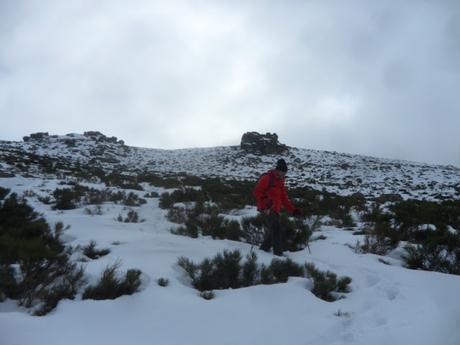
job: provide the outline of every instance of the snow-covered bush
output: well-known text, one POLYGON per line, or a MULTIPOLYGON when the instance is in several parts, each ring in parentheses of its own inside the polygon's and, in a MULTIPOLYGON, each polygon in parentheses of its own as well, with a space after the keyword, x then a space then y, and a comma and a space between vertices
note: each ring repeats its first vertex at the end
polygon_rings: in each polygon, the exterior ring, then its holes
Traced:
POLYGON ((73 188, 69 188, 57 189, 52 193, 56 201, 53 209, 64 210, 68 210, 77 208, 79 206, 81 199, 84 195, 84 189, 80 186, 76 186, 73 188))
POLYGON ((85 211, 86 214, 91 215, 102 215, 104 214, 102 209, 101 205, 96 205, 92 207, 86 207, 84 211, 85 211))
MULTIPOLYGON (((311 227, 308 220, 298 219, 293 219, 282 213, 280 218, 280 222, 283 233, 282 239, 283 241, 283 250, 296 251, 304 249, 307 246, 312 233, 311 227)), ((263 218, 260 214, 255 217, 247 217, 242 220, 242 236, 246 242, 256 245, 260 245, 262 243, 264 236, 264 223, 263 218)))
POLYGON ((144 196, 144 198, 158 198, 160 196, 157 192, 151 191, 153 192, 146 193, 144 196))
POLYGON ((437 245, 432 243, 423 245, 408 245, 405 247, 406 253, 403 257, 407 267, 413 269, 419 269, 431 271, 435 271, 452 274, 460 275, 460 249, 459 247, 449 250, 448 246, 437 245))
POLYGON ((9 194, 10 190, 2 187, 0 187, 0 200, 4 199, 5 196, 9 194))
POLYGON ((67 249, 61 241, 60 236, 64 227, 62 223, 57 223, 53 233, 45 220, 38 215, 24 200, 18 200, 16 194, 12 194, 8 199, 4 200, 0 206, 0 298, 9 298, 17 301, 19 305, 33 309, 36 315, 43 315, 55 308, 59 301, 64 298, 73 299, 84 281, 83 277, 84 273, 82 267, 70 262, 71 250, 67 249))
POLYGON ((107 255, 110 253, 110 249, 96 249, 96 242, 94 241, 90 241, 90 242, 87 246, 83 247, 83 254, 89 258, 94 260, 107 255))
POLYGON ((213 291, 204 291, 200 293, 200 297, 201 297, 206 300, 210 300, 215 298, 215 295, 213 291))
POLYGON ((351 282, 351 277, 343 277, 337 280, 337 276, 335 273, 328 271, 324 272, 320 271, 316 268, 314 264, 310 263, 306 263, 305 267, 308 277, 313 278, 314 285, 312 291, 314 295, 326 301, 334 301, 343 297, 337 293, 346 293, 350 291, 348 286, 351 282))
POLYGON ((241 263, 242 259, 241 253, 237 250, 231 252, 227 251, 218 254, 212 258, 207 258, 197 265, 185 257, 178 258, 178 265, 186 272, 190 279, 193 287, 202 292, 222 289, 246 287, 261 284, 266 284, 285 283, 290 276, 307 277, 312 279, 314 283, 312 292, 318 297, 327 301, 333 301, 339 298, 343 297, 342 293, 349 292, 349 285, 352 279, 348 277, 343 277, 337 280, 337 275, 331 272, 322 272, 316 269, 314 265, 307 263, 303 265, 298 264, 290 259, 273 259, 270 265, 258 265, 256 253, 252 253, 247 256, 244 263, 241 263))
POLYGON ((124 189, 131 189, 141 191, 143 191, 143 187, 139 183, 137 176, 129 175, 124 175, 116 172, 112 172, 108 174, 101 174, 100 179, 108 186, 112 186, 124 189))
POLYGON ((165 193, 161 194, 159 204, 160 208, 167 209, 172 208, 174 204, 179 203, 190 202, 194 201, 195 202, 202 203, 206 201, 206 197, 202 190, 198 190, 193 188, 185 188, 176 190, 171 193, 165 193))
POLYGON ((138 214, 135 210, 129 209, 125 217, 122 216, 122 214, 119 214, 117 218, 117 221, 127 223, 136 223, 143 222, 146 220, 144 219, 140 219, 138 214))
POLYGON ((83 186, 75 183, 71 188, 59 188, 54 191, 53 194, 55 201, 54 209, 65 210, 74 209, 82 205, 100 205, 105 202, 110 202, 119 203, 128 206, 140 206, 148 202, 144 199, 139 197, 136 193, 132 192, 127 193, 124 191, 117 191, 115 192, 108 189, 100 190, 83 186))
POLYGON ((194 207, 189 209, 179 208, 171 208, 168 212, 168 219, 173 222, 179 223, 184 225, 170 231, 174 234, 187 236, 195 238, 200 234, 204 236, 210 236, 214 239, 227 239, 239 241, 243 235, 239 221, 225 219, 224 217, 219 215, 219 209, 213 206, 205 205, 201 202, 197 202, 194 207))
POLYGON ((102 273, 101 277, 96 285, 87 287, 82 295, 82 299, 92 299, 96 300, 115 299, 123 295, 130 295, 138 291, 141 284, 141 280, 140 277, 142 273, 140 270, 134 269, 129 269, 125 274, 124 278, 119 278, 118 270, 120 266, 120 263, 116 263, 111 266, 107 266, 105 270, 102 273))
POLYGON ((283 260, 274 258, 269 266, 262 265, 260 269, 260 283, 265 284, 285 283, 290 276, 295 276, 300 277, 304 276, 304 270, 302 266, 296 263, 290 259, 283 260))
POLYGON ((169 280, 165 278, 160 278, 157 280, 157 284, 162 287, 167 287, 169 284, 169 280))

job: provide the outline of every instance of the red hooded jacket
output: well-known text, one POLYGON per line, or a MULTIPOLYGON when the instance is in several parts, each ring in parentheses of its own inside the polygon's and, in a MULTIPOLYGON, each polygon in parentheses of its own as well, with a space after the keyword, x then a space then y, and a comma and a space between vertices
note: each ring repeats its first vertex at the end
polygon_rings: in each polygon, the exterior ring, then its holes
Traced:
POLYGON ((277 170, 270 170, 260 178, 253 192, 253 194, 256 199, 257 205, 257 209, 261 211, 269 209, 277 213, 279 213, 283 205, 292 214, 296 209, 289 200, 283 177, 281 179, 276 171, 277 170))

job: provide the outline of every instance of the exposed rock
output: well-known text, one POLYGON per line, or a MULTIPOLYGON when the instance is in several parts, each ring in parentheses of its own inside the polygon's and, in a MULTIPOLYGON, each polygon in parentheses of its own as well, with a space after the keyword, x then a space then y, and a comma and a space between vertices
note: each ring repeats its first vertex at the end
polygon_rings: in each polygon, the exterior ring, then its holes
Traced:
POLYGON ((375 199, 376 201, 380 203, 393 202, 399 202, 404 200, 400 194, 383 194, 381 195, 375 199))
POLYGON ((86 137, 94 138, 105 137, 105 135, 98 131, 87 131, 82 134, 86 137))
POLYGON ((38 132, 30 135, 30 139, 35 140, 43 140, 48 138, 49 137, 49 133, 47 132, 38 132))
POLYGON ((84 136, 91 139, 95 140, 97 143, 102 142, 111 143, 115 144, 124 145, 124 141, 122 140, 118 140, 118 138, 114 136, 110 137, 108 137, 102 133, 98 131, 86 131, 88 132, 84 132, 84 136))
POLYGON ((264 135, 257 132, 247 132, 242 136, 240 148, 250 153, 263 155, 266 154, 284 154, 288 151, 288 147, 278 141, 278 137, 276 133, 267 133, 264 135))

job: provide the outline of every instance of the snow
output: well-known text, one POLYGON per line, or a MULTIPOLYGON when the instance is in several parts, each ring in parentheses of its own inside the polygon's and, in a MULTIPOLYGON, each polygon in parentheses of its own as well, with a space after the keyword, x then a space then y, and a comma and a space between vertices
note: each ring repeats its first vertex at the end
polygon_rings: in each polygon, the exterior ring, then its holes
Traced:
MULTIPOLYGON (((137 268, 143 271, 142 291, 133 295, 106 301, 81 300, 61 301, 56 310, 44 317, 33 317, 10 301, 0 303, 0 345, 26 345, 157 344, 168 345, 191 344, 208 345, 222 344, 255 345, 304 344, 321 345, 342 344, 385 345, 389 344, 446 345, 460 345, 460 301, 457 297, 460 286, 460 276, 405 269, 396 253, 384 259, 392 265, 381 264, 377 255, 355 253, 351 248, 361 236, 330 226, 324 226, 314 236, 322 234, 328 238, 310 243, 311 251, 288 252, 287 256, 300 263, 312 262, 320 269, 352 277, 351 290, 344 299, 333 302, 326 302, 315 297, 310 291, 312 284, 309 279, 291 278, 286 284, 264 285, 232 290, 215 291, 216 297, 209 301, 202 299, 190 285, 182 270, 176 264, 178 257, 185 256, 196 262, 227 249, 238 249, 245 255, 251 251, 251 246, 245 243, 201 237, 195 239, 171 234, 169 230, 176 225, 165 220, 167 211, 158 208, 158 198, 147 198, 147 204, 134 208, 146 222, 132 224, 120 223, 115 220, 124 206, 107 203, 102 205, 103 215, 87 215, 82 208, 63 212, 51 210, 50 206, 38 202, 35 197, 28 197, 29 203, 45 216, 50 224, 60 221, 71 227, 63 233, 68 245, 86 245, 92 240, 97 241, 97 248, 110 248, 111 254, 86 263, 86 272, 90 281, 94 282, 105 267, 118 261, 122 262, 122 270, 137 268), (170 283, 168 287, 160 287, 155 281, 160 278, 167 278, 170 283)), ((26 190, 42 193, 55 189, 59 181, 17 177, 13 178, 0 178, 0 186, 9 188, 20 195, 26 190)), ((254 215, 256 211, 252 206, 225 216, 235 219, 254 215)), ((260 262, 269 263, 274 256, 255 249, 260 262)), ((138 194, 153 191, 161 192, 162 188, 154 188, 138 194)), ((105 185, 92 185, 104 189, 105 185)))
MULTIPOLYGON (((72 136, 49 136, 46 140, 25 142, 10 142, 0 141, 0 158, 2 153, 8 156, 18 154, 25 156, 31 154, 63 160, 64 156, 72 164, 88 162, 92 159, 98 158, 101 166, 110 171, 122 167, 123 173, 146 170, 160 174, 171 174, 186 173, 196 176, 256 180, 262 172, 272 168, 279 157, 275 155, 269 156, 259 156, 248 153, 235 146, 170 150, 132 147, 106 141, 98 142, 95 138, 76 134, 72 136), (66 140, 71 139, 76 141, 75 147, 67 147, 66 140), (119 161, 119 163, 108 163, 106 159, 119 161)), ((434 200, 438 197, 451 198, 460 198, 459 190, 460 168, 449 166, 442 166, 334 152, 308 149, 290 148, 290 152, 284 156, 289 168, 287 181, 298 186, 307 186, 317 190, 324 190, 342 195, 349 195, 359 192, 367 196, 378 196, 382 194, 399 194, 405 199, 413 198, 434 200)), ((31 172, 38 169, 29 166, 31 172)), ((13 166, 6 170, 15 171, 13 166)))
POLYGON ((422 224, 417 227, 417 231, 436 231, 436 225, 432 224, 422 224))

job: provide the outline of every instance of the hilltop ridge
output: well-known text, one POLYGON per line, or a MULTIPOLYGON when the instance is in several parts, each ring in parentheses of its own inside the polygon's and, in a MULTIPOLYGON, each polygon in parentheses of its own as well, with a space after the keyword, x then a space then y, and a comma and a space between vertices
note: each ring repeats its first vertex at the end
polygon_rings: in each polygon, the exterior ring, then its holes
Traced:
POLYGON ((184 174, 202 177, 243 180, 255 180, 263 172, 273 167, 274 163, 281 156, 288 162, 289 168, 287 184, 292 187, 306 187, 346 195, 357 193, 366 197, 378 197, 387 196, 399 199, 416 199, 439 200, 456 198, 460 197, 460 169, 453 166, 443 166, 366 156, 291 147, 280 144, 283 149, 280 153, 253 153, 239 146, 228 146, 171 150, 134 147, 126 145, 124 141, 114 137, 108 137, 98 131, 89 131, 82 134, 50 135, 46 133, 35 133, 25 137, 23 142, 0 141, 0 176, 9 176, 17 174, 39 175, 44 174, 72 175, 73 171, 82 167, 130 175, 146 172, 164 175, 184 174))

